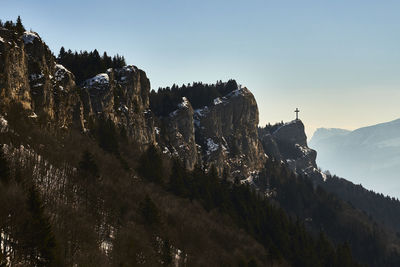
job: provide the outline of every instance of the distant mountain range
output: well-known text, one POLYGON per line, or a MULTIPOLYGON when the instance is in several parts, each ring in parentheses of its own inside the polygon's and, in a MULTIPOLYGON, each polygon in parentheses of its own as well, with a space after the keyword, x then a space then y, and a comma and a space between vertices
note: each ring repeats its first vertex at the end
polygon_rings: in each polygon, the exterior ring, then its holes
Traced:
POLYGON ((360 183, 364 186, 369 189, 396 197, 400 197, 400 177, 399 173, 400 165, 400 119, 392 121, 362 128, 351 131, 340 129, 333 129, 319 128, 314 134, 310 141, 310 147, 318 151, 317 164, 323 169, 328 170, 337 175, 351 180, 356 183, 360 183))

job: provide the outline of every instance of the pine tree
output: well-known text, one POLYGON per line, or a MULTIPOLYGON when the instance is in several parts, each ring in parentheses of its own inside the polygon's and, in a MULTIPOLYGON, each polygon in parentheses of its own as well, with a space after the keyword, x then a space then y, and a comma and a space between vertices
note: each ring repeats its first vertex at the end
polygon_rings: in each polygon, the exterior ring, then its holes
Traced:
POLYGON ((58 60, 62 60, 60 61, 64 60, 65 56, 66 56, 66 52, 64 47, 62 46, 59 53, 58 58, 58 60))
POLYGON ((163 181, 163 166, 161 157, 156 148, 152 145, 147 149, 148 150, 144 153, 143 153, 139 160, 140 165, 139 165, 138 169, 137 169, 140 175, 145 179, 152 182, 158 183, 162 183, 163 181))
POLYGON ((172 256, 171 246, 169 240, 167 239, 165 239, 163 243, 162 249, 161 254, 162 252, 161 258, 163 267, 164 266, 170 266, 172 262, 173 259, 172 256))
POLYGON ((82 173, 88 174, 95 177, 98 176, 98 167, 94 160, 93 156, 90 152, 86 150, 83 154, 82 159, 79 163, 79 168, 78 170, 82 173))
POLYGON ((19 35, 23 35, 23 34, 25 31, 25 29, 22 23, 20 16, 18 16, 16 23, 16 30, 19 35))
POLYGON ((99 178, 99 170, 97 165, 94 159, 92 154, 86 150, 83 154, 81 160, 78 165, 78 182, 80 186, 80 193, 83 199, 84 204, 86 208, 90 208, 90 212, 97 208, 97 201, 96 192, 93 185, 95 185, 99 178))
POLYGON ((172 171, 170 176, 169 183, 169 189, 175 194, 180 196, 184 196, 186 195, 186 191, 184 177, 184 169, 182 165, 176 160, 173 163, 172 171))
POLYGON ((6 158, 3 151, 3 148, 0 148, 0 182, 6 184, 9 182, 10 178, 10 170, 7 159, 6 158))
POLYGON ((99 145, 101 148, 108 152, 113 153, 119 155, 118 135, 116 131, 114 123, 111 119, 112 118, 106 118, 108 119, 101 118, 99 121, 98 129, 97 130, 97 134, 99 145))
POLYGON ((34 266, 52 266, 55 262, 55 251, 56 245, 54 236, 52 232, 50 224, 44 213, 44 208, 39 194, 33 186, 29 191, 27 203, 30 216, 26 221, 24 229, 26 229, 25 238, 26 238, 25 243, 27 250, 26 250, 28 258, 34 266))
POLYGON ((145 222, 150 226, 159 224, 160 220, 159 213, 158 209, 155 204, 147 194, 144 200, 140 205, 139 210, 145 222))

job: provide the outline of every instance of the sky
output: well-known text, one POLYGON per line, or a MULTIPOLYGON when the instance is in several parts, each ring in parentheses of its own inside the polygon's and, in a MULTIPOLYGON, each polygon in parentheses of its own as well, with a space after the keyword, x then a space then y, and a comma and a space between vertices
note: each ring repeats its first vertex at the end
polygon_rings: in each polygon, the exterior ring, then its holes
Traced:
POLYGON ((153 89, 196 81, 211 83, 221 80, 235 79, 253 92, 258 104, 260 116, 260 125, 282 121, 289 121, 295 118, 294 109, 298 108, 309 139, 315 129, 320 127, 354 129, 400 118, 400 1, 340 0, 331 1, 325 0, 312 1, 304 0, 250 0, 246 1, 226 0, 140 0, 87 1, 29 0, 0 0, 0 20, 15 20, 19 14, 26 28, 37 31, 56 55, 61 47, 73 50, 97 50, 124 56, 128 64, 133 64, 146 71, 153 89))

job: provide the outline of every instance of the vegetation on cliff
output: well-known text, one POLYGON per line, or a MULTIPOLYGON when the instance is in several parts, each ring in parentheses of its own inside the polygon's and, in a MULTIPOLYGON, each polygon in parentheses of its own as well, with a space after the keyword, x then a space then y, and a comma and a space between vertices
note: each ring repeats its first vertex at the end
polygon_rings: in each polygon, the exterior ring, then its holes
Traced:
MULTIPOLYGON (((144 72, 132 66, 115 71, 114 88, 107 83, 113 80, 105 74, 95 87, 70 88, 75 84, 69 70, 54 64, 54 58, 36 34, 35 43, 27 43, 27 51, 19 36, 12 34, 21 47, 5 45, 1 49, 11 49, 21 56, 16 74, 0 76, 2 84, 14 83, 7 91, 0 87, 2 95, 22 89, 29 96, 39 91, 44 96, 64 97, 66 105, 59 107, 63 114, 87 127, 69 127, 73 124, 68 120, 58 126, 41 113, 34 114, 35 104, 51 114, 53 98, 49 97, 47 102, 36 102, 28 97, 30 104, 23 108, 18 93, 0 104, 0 265, 67 266, 160 266, 269 266, 357 266, 357 261, 365 264, 399 266, 398 238, 383 229, 364 214, 316 185, 307 177, 297 174, 284 163, 263 156, 266 162, 247 179, 240 181, 228 171, 216 172, 217 161, 227 160, 230 165, 245 163, 244 157, 255 159, 264 153, 257 137, 258 110, 253 95, 246 89, 243 96, 234 80, 213 85, 199 83, 149 92, 149 82, 144 72), (210 130, 204 143, 204 152, 208 157, 212 152, 235 154, 236 158, 220 157, 212 164, 196 165, 192 170, 184 169, 181 154, 166 147, 176 138, 175 146, 190 149, 178 140, 194 136, 194 115, 190 105, 195 109, 213 104, 212 117, 204 116, 196 121, 201 127, 218 128, 229 125, 224 132, 218 132, 221 143, 217 144, 216 131, 210 130), (166 125, 179 103, 187 112, 183 125, 175 124, 167 135, 157 120, 163 120, 166 125), (61 79, 64 74, 70 78, 69 87, 37 86, 43 90, 31 90, 39 77, 49 85, 51 76, 61 79), (70 89, 79 91, 79 98, 73 99, 65 97, 70 89), (36 64, 35 73, 29 73, 29 62, 36 64), (256 148, 246 155, 249 144, 256 148), (238 138, 242 146, 231 146, 238 138), (25 51, 31 52, 25 63, 25 51), (230 136, 234 127, 240 131, 230 136), (190 103, 182 102, 182 97, 186 97, 190 103), (50 58, 51 64, 40 59, 50 58), (31 83, 16 83, 30 79, 31 83), (231 100, 231 105, 220 103, 231 100), (41 52, 33 53, 37 46, 41 52)), ((71 62, 64 63, 82 81, 114 65, 113 59, 106 55, 100 56, 97 51, 76 53, 63 50, 58 57, 71 62)), ((295 146, 299 153, 309 153, 295 141, 304 140, 304 127, 300 121, 297 125, 291 125, 299 134, 290 145, 295 146)), ((119 66, 126 65, 122 57, 114 62, 119 66)), ((283 131, 283 137, 290 136, 291 131, 283 131)), ((11 27, 7 34, 18 29, 11 27)))
POLYGON ((91 78, 100 73, 104 73, 109 68, 120 68, 126 65, 124 56, 117 55, 110 57, 105 51, 101 57, 99 53, 96 49, 89 52, 88 51, 72 52, 70 49, 66 51, 62 46, 57 57, 57 62, 65 67, 73 73, 75 77, 76 81, 78 85, 87 79, 91 78))

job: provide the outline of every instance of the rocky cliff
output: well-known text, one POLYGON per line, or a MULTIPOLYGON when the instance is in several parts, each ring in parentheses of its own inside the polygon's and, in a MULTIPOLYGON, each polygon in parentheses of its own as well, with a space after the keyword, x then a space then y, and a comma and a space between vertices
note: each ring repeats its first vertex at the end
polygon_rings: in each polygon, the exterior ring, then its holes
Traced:
POLYGON ((124 128, 130 138, 141 144, 147 144, 154 143, 155 137, 151 114, 149 110, 149 99, 150 83, 144 71, 140 70, 133 66, 129 66, 119 69, 110 69, 105 73, 100 74, 86 81, 80 86, 76 86, 74 75, 62 65, 56 64, 56 60, 50 50, 37 33, 33 32, 26 32, 20 37, 14 32, 1 28, 0 33, 0 92, 3 105, 8 105, 13 102, 21 103, 25 109, 31 110, 33 118, 46 123, 51 127, 68 128, 75 126, 86 132, 90 121, 109 118, 118 126, 124 128))
POLYGON ((258 122, 258 108, 254 97, 250 91, 244 87, 238 86, 237 89, 220 98, 216 98, 211 105, 195 110, 194 120, 196 127, 196 138, 201 146, 203 159, 209 165, 214 164, 219 172, 222 173, 224 169, 232 174, 232 178, 246 178, 257 173, 262 167, 267 157, 264 153, 262 146, 258 138, 257 128, 258 122))
POLYGON ((319 171, 316 162, 317 151, 309 148, 307 144, 307 138, 304 130, 304 126, 301 120, 293 120, 293 121, 276 125, 272 127, 259 128, 259 134, 265 153, 270 157, 283 162, 287 164, 290 168, 292 170, 298 174, 319 178, 324 177, 324 174, 319 171))
POLYGON ((127 66, 120 69, 108 69, 106 73, 102 73, 85 81, 82 86, 83 91, 87 93, 89 97, 84 106, 86 113, 95 118, 109 118, 119 127, 123 127, 126 131, 129 138, 141 144, 153 144, 155 141, 155 131, 152 116, 149 107, 149 100, 150 82, 145 73, 145 72, 133 66, 127 66))
MULTIPOLYGON (((21 103, 24 108, 32 111, 32 117, 40 116, 38 119, 47 120, 57 127, 69 127, 73 122, 73 115, 78 113, 78 118, 82 108, 76 88, 73 74, 61 66, 56 64, 54 57, 49 49, 37 34, 33 32, 25 32, 22 36, 18 36, 15 32, 0 28, 0 93, 2 100, 2 104, 9 104, 13 102, 21 103)), ((75 121, 79 124, 79 119, 75 121)))
POLYGON ((256 174, 262 168, 266 158, 257 134, 258 116, 258 107, 253 95, 247 88, 239 86, 234 90, 221 97, 217 97, 206 106, 193 110, 192 105, 186 97, 182 97, 182 102, 178 104, 177 109, 165 117, 159 117, 161 133, 157 141, 163 148, 164 153, 168 153, 183 159, 187 168, 191 169, 197 164, 202 164, 207 168, 214 166, 221 175, 224 171, 234 179, 244 179, 256 174))
POLYGON ((76 86, 74 75, 62 65, 57 64, 52 53, 36 32, 26 32, 20 37, 14 32, 1 28, 0 33, 0 89, 3 106, 14 102, 21 103, 25 109, 31 110, 33 117, 51 127, 66 128, 77 127, 84 132, 90 131, 91 126, 99 120, 111 119, 118 129, 124 129, 129 139, 141 145, 157 144, 163 153, 182 159, 188 169, 193 169, 196 164, 209 168, 214 165, 219 173, 228 172, 233 178, 244 179, 256 174, 262 168, 266 158, 257 132, 258 118, 258 107, 253 95, 247 88, 238 86, 224 95, 215 99, 210 103, 194 110, 186 96, 168 116, 155 116, 149 107, 150 82, 145 72, 134 66, 128 66, 117 69, 108 69, 76 86))

